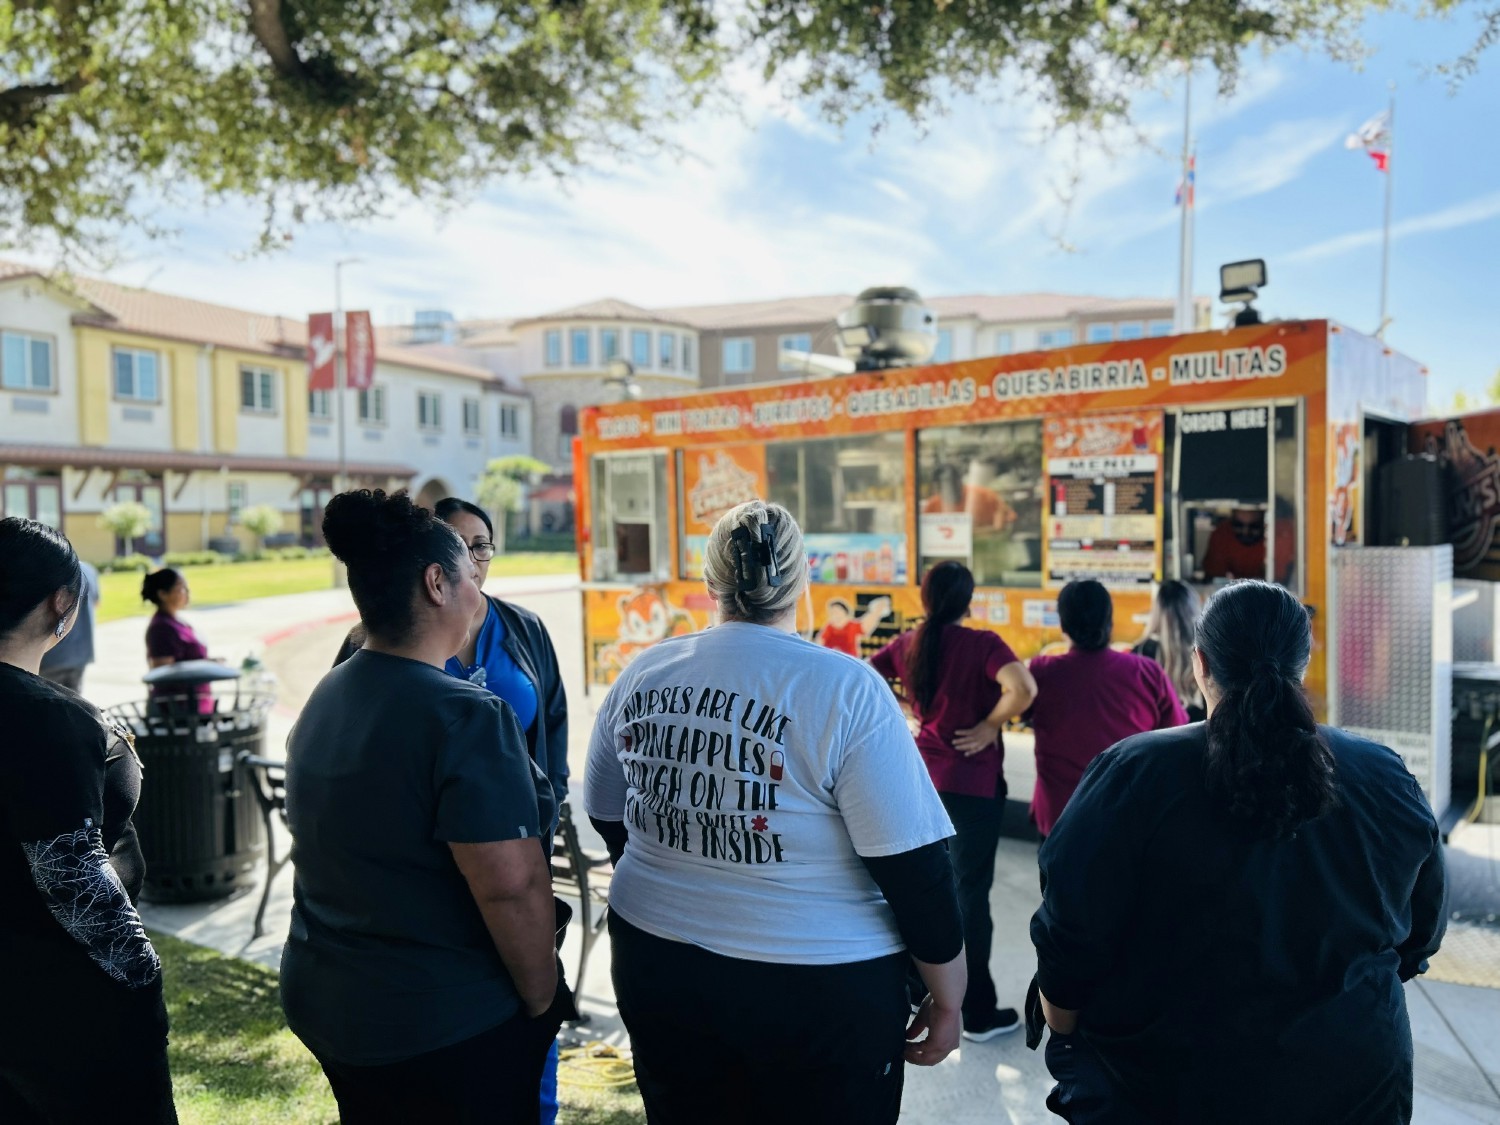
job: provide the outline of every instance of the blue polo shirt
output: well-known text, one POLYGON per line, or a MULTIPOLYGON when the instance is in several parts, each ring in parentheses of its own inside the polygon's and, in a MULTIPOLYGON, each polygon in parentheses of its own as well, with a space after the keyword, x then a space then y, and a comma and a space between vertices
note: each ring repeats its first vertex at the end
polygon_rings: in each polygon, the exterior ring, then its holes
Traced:
POLYGON ((537 715, 538 701, 536 687, 511 657, 504 647, 506 632, 505 626, 493 602, 487 599, 488 612, 478 637, 474 664, 466 666, 456 657, 448 659, 445 669, 449 675, 484 687, 510 705, 524 731, 531 731, 537 715))

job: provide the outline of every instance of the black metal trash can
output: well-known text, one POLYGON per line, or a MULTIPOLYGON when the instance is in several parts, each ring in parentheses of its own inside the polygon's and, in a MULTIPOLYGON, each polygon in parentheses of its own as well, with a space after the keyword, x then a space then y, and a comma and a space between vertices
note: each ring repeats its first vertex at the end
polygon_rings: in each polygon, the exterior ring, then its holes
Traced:
MULTIPOLYGON (((132 731, 143 769, 142 789, 134 820, 146 867, 143 897, 154 903, 199 902, 227 897, 248 882, 266 844, 252 780, 238 759, 243 751, 258 755, 264 752, 266 721, 273 699, 261 690, 212 696, 213 711, 199 714, 197 699, 189 692, 183 698, 119 705, 108 713, 132 731)), ((195 681, 173 677, 186 691, 195 681)))

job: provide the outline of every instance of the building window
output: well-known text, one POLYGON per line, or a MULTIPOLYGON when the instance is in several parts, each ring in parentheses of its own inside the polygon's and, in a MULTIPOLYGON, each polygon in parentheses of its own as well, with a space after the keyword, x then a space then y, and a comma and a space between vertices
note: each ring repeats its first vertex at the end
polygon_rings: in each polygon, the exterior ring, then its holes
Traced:
POLYGON ((606 363, 619 356, 619 330, 611 329, 600 329, 600 344, 601 362, 606 363))
POLYGON ((513 438, 519 436, 519 427, 518 408, 513 405, 501 405, 499 412, 499 431, 502 437, 513 438))
POLYGON ((789 351, 807 353, 812 352, 811 335, 803 333, 781 336, 778 341, 778 369, 783 371, 804 369, 805 361, 798 358, 787 358, 784 353, 789 351))
POLYGON ((658 334, 658 351, 659 365, 662 370, 674 370, 676 366, 676 354, 677 336, 672 333, 663 332, 658 334))
POLYGON ((591 361, 591 332, 587 329, 571 329, 569 333, 570 365, 577 367, 587 367, 591 361))
POLYGON ((479 435, 481 431, 481 423, 480 402, 479 398, 465 397, 462 404, 464 432, 469 435, 479 435))
POLYGON ((631 330, 631 361, 638 370, 643 370, 649 367, 651 362, 651 332, 643 330, 631 330))
POLYGON ((31 390, 50 391, 55 389, 53 366, 53 344, 51 338, 4 330, 0 335, 0 387, 6 390, 31 390))
POLYGON ((937 341, 932 358, 933 362, 940 363, 950 362, 953 358, 953 329, 939 329, 937 335, 937 341))
POLYGON ((385 387, 375 386, 358 392, 357 412, 360 423, 384 425, 387 421, 386 410, 385 387))
POLYGON ((560 329, 546 330, 544 338, 545 346, 545 364, 549 367, 558 367, 562 365, 562 334, 560 329))
POLYGON ((685 334, 682 338, 682 371, 692 373, 695 369, 695 338, 685 334))
POLYGON ((276 371, 269 369, 243 366, 240 370, 241 386, 241 409, 245 412, 270 414, 276 411, 275 391, 276 371))
POLYGON ((328 421, 332 419, 332 392, 327 390, 310 390, 309 395, 309 415, 311 419, 322 421, 328 421))
POLYGON ((722 350, 723 361, 722 369, 725 374, 748 374, 754 370, 754 339, 747 337, 728 338, 723 341, 722 350))
POLYGON ((226 498, 227 520, 228 526, 237 526, 246 502, 246 484, 242 482, 228 482, 226 486, 226 498))
POLYGON ((1086 339, 1088 343, 1097 343, 1112 342, 1114 338, 1114 326, 1107 323, 1101 324, 1097 323, 1088 325, 1086 331, 1086 339))
POLYGON ((1174 325, 1172 321, 1168 320, 1158 320, 1150 322, 1148 332, 1149 336, 1154 337, 1159 337, 1168 336, 1173 333, 1174 325))
POLYGON ((1038 347, 1044 349, 1055 348, 1067 346, 1073 344, 1073 331, 1069 328, 1046 330, 1039 333, 1038 338, 1038 347))
POLYGON ((1013 334, 1009 331, 1001 331, 994 333, 993 354, 1000 355, 1008 355, 1014 351, 1013 334))
POLYGON ((1142 339, 1144 334, 1142 322, 1126 322, 1119 325, 1118 338, 1123 341, 1142 339))
POLYGON ((442 426, 441 413, 441 395, 431 392, 418 392, 418 428, 425 430, 440 430, 442 426))
POLYGON ((127 348, 114 348, 113 353, 114 385, 115 398, 125 400, 153 402, 159 402, 158 373, 159 365, 157 353, 149 351, 127 348))
POLYGON ((572 456, 573 441, 578 432, 578 412, 576 406, 569 404, 562 406, 559 410, 558 426, 559 430, 557 452, 558 459, 564 461, 570 460, 572 456))

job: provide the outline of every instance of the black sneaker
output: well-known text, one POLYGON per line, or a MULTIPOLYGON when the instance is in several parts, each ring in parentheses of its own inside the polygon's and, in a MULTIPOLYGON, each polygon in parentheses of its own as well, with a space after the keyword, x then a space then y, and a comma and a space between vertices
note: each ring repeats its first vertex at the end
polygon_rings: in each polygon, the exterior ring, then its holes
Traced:
POLYGON ((975 1020, 965 1020, 962 1035, 964 1039, 975 1042, 985 1042, 1004 1034, 1014 1032, 1022 1026, 1021 1018, 1016 1010, 1008 1008, 995 1010, 988 1015, 975 1020))

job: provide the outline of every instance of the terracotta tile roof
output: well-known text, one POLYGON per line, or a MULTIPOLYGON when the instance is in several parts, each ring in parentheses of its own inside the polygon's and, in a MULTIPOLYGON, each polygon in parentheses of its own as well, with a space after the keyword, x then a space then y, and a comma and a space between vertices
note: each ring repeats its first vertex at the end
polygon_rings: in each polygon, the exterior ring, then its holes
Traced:
MULTIPOLYGON (((306 320, 254 312, 87 277, 75 277, 69 281, 59 278, 53 282, 71 290, 98 310, 74 315, 75 323, 94 325, 153 337, 286 356, 305 354, 307 338, 306 320)), ((488 370, 461 359, 428 355, 411 347, 379 345, 378 359, 405 366, 488 381, 495 377, 488 370)), ((35 268, 0 260, 0 280, 29 274, 46 275, 35 268)))
POLYGON ((836 295, 782 298, 764 301, 681 307, 658 310, 659 314, 668 316, 702 330, 721 330, 802 325, 829 322, 854 302, 854 295, 840 294, 836 295))
POLYGON ((688 326, 688 322, 672 315, 672 310, 651 310, 620 300, 611 298, 599 300, 513 321, 511 327, 516 328, 554 321, 583 320, 601 320, 636 321, 688 326))
MULTIPOLYGON (((305 475, 332 476, 339 470, 336 462, 302 458, 259 457, 212 453, 191 453, 176 451, 130 450, 61 446, 0 444, 0 462, 31 467, 120 468, 181 471, 228 469, 249 472, 280 472, 305 475)), ((399 464, 350 462, 345 470, 351 476, 413 478, 420 470, 399 464)))

